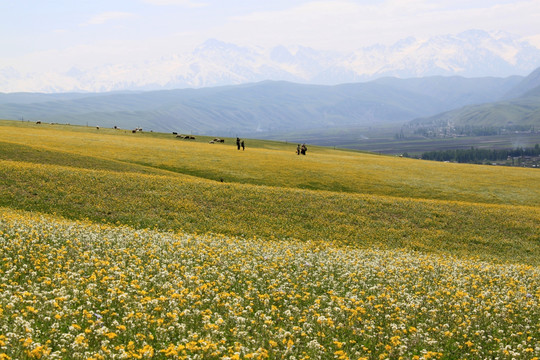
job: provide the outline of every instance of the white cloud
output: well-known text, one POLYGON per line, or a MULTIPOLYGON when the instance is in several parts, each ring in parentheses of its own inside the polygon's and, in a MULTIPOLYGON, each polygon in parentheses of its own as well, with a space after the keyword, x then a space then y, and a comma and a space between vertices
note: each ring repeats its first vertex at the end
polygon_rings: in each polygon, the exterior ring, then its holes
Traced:
POLYGON ((537 33, 537 20, 540 16, 540 7, 537 0, 451 0, 434 1, 430 0, 388 0, 373 2, 346 0, 325 1, 310 2, 278 11, 261 11, 230 18, 228 23, 223 27, 214 29, 215 36, 227 41, 258 45, 299 44, 319 48, 351 50, 376 43, 384 43, 388 44, 409 36, 424 38, 444 34, 455 34, 469 29, 496 30, 503 30, 523 36, 531 36, 537 33))
POLYGON ((84 23, 81 25, 98 25, 103 24, 110 21, 129 18, 136 16, 135 14, 127 12, 105 12, 94 16, 84 23))
POLYGON ((227 25, 219 32, 224 36, 230 36, 232 41, 255 42, 270 43, 299 44, 317 47, 317 43, 326 45, 332 37, 339 42, 339 37, 343 37, 344 28, 354 22, 359 12, 365 6, 359 6, 349 1, 319 1, 304 4, 296 7, 278 11, 256 12, 242 16, 233 17, 227 25))
POLYGON ((151 58, 189 52, 210 37, 237 44, 269 47, 281 44, 286 46, 301 45, 323 50, 353 51, 376 43, 391 44, 406 37, 427 38, 438 35, 459 33, 468 29, 501 30, 527 39, 535 46, 540 47, 540 29, 537 22, 540 17, 539 0, 296 0, 275 0, 266 3, 258 0, 242 0, 228 2, 221 0, 137 0, 154 6, 127 6, 125 1, 111 0, 111 5, 121 10, 92 15, 79 9, 70 16, 48 19, 51 27, 46 31, 41 27, 24 26, 13 31, 18 37, 7 37, 0 52, 0 67, 12 66, 22 71, 64 71, 74 66, 86 69, 108 63, 139 62, 151 58), (116 25, 120 22, 127 23, 125 27, 112 31, 100 25, 116 25), (135 18, 145 20, 130 24, 125 21, 135 18), (146 13, 135 13, 141 8, 146 13), (186 11, 188 7, 198 11, 186 11))
POLYGON ((192 8, 197 7, 203 7, 207 6, 207 4, 191 0, 142 0, 143 2, 155 5, 174 5, 188 7, 192 8))

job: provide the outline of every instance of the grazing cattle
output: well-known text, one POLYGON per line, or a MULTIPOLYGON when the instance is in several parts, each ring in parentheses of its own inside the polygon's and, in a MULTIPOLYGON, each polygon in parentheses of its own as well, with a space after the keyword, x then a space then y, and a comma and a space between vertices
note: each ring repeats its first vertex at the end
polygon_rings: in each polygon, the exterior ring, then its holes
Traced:
POLYGON ((213 142, 224 143, 224 139, 215 138, 214 140, 213 138, 213 142))
POLYGON ((133 132, 131 133, 136 133, 138 131, 135 129, 131 131, 133 132))
POLYGON ((97 127, 95 128, 99 130, 101 128, 99 126, 95 126, 97 127))
POLYGON ((41 121, 36 121, 36 124, 41 124, 41 121))
POLYGON ((177 135, 177 132, 172 132, 173 135, 177 135))

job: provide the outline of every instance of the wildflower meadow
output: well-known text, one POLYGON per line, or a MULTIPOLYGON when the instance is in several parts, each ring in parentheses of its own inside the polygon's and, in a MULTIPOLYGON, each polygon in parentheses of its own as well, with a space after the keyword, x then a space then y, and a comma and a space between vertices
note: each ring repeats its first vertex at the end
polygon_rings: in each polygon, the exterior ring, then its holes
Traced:
POLYGON ((212 358, 380 359, 533 358, 540 354, 540 271, 535 267, 524 265, 499 265, 399 250, 359 249, 329 246, 323 242, 266 241, 207 235, 201 236, 143 230, 71 221, 2 209, 0 231, 2 261, 0 303, 0 358, 96 359, 163 358, 212 358))
POLYGON ((372 359, 540 359, 540 174, 539 170, 434 163, 308 146, 306 157, 294 155, 294 144, 249 140, 244 153, 231 144, 209 144, 206 138, 184 143, 164 134, 133 134, 119 130, 0 122, 0 359, 372 359))

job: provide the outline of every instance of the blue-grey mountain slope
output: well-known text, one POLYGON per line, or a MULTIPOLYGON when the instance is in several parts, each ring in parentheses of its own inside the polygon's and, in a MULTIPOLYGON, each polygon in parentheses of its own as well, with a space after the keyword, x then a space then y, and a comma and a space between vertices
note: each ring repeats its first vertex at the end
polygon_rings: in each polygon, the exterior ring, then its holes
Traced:
POLYGON ((446 112, 427 118, 416 119, 410 123, 414 126, 429 126, 441 128, 466 127, 526 127, 540 127, 540 68, 538 68, 520 82, 504 95, 502 100, 498 101, 466 106, 458 109, 446 112))
POLYGON ((496 100, 516 86, 522 78, 516 76, 507 78, 488 78, 468 79, 460 77, 432 77, 420 79, 381 79, 370 82, 328 86, 266 81, 252 84, 196 89, 164 90, 160 91, 88 94, 0 94, 0 118, 50 122, 109 127, 117 126, 126 129, 138 127, 156 131, 172 131, 213 135, 253 135, 306 129, 402 123, 418 117, 426 117, 466 105, 496 100))

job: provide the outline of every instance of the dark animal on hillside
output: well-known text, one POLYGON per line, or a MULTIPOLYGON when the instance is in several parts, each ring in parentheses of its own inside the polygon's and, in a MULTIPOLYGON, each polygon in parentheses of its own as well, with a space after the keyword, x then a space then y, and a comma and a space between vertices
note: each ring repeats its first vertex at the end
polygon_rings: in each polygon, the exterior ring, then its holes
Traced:
POLYGON ((177 135, 177 132, 172 132, 173 135, 177 135))
POLYGON ((41 124, 41 121, 37 121, 36 124, 41 124))

